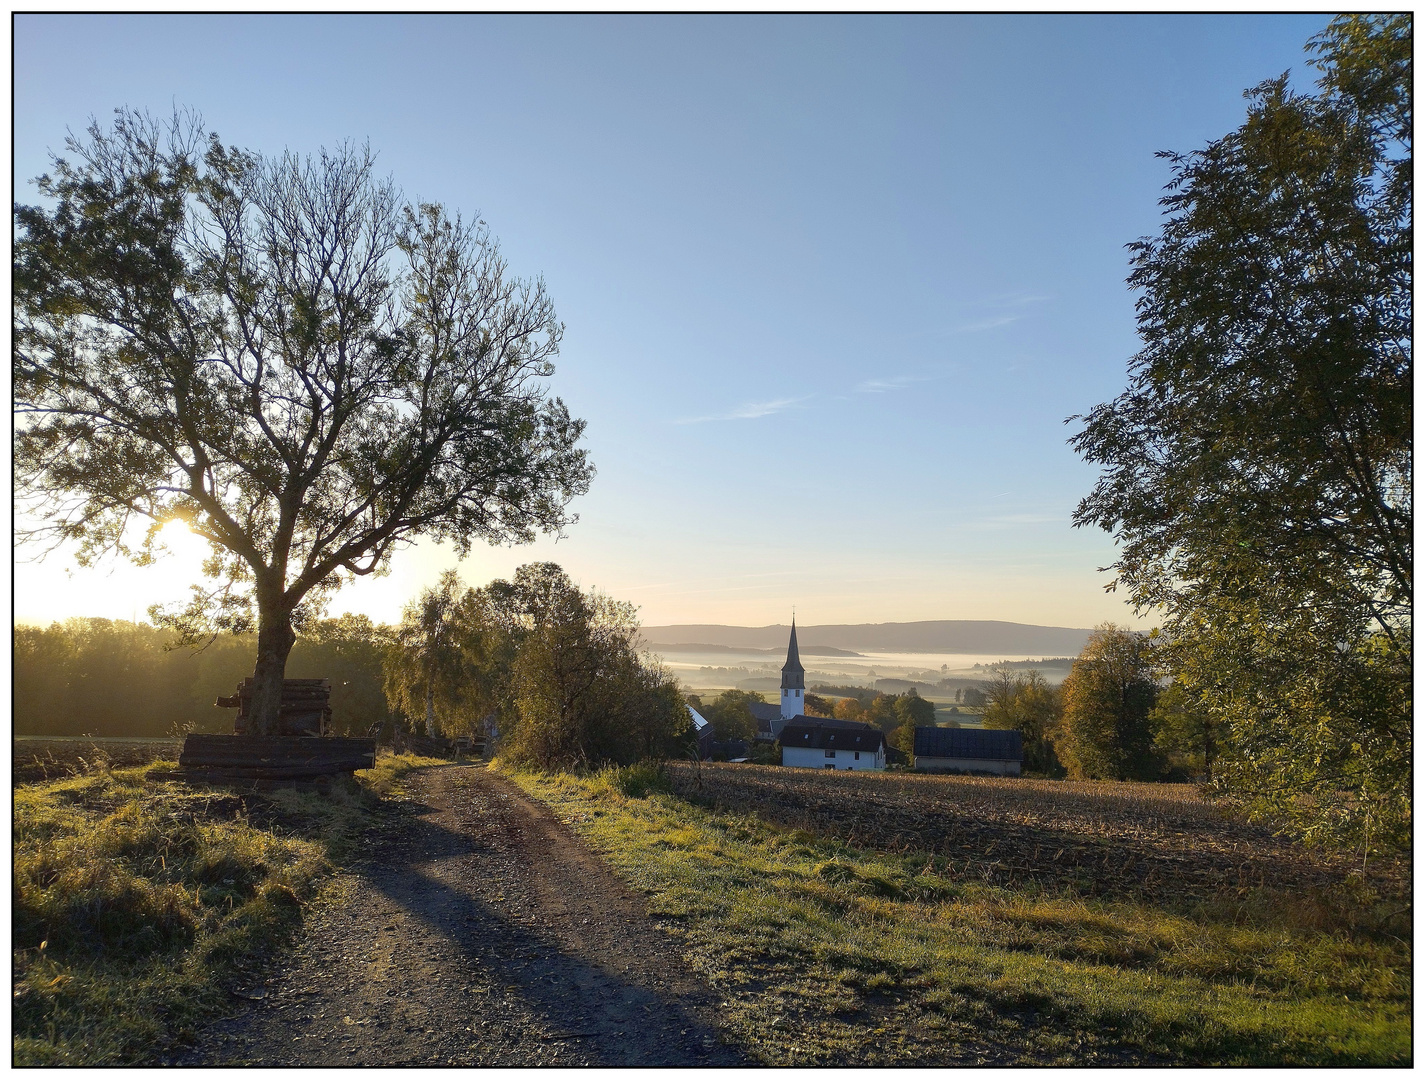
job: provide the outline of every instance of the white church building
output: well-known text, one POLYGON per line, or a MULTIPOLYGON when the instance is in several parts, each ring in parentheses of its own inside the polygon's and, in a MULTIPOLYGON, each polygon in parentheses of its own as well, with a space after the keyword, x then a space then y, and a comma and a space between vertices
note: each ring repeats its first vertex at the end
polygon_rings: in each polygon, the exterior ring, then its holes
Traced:
POLYGON ((800 662, 795 624, 793 619, 786 662, 782 669, 779 717, 771 722, 772 733, 782 745, 782 766, 837 770, 883 770, 886 765, 886 746, 884 734, 870 724, 805 715, 805 670, 800 662))

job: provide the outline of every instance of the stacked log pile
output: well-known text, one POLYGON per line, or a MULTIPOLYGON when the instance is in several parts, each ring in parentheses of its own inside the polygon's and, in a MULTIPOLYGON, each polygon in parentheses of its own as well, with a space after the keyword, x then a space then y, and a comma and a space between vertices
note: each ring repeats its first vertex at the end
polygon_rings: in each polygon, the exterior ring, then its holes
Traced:
POLYGON ((207 780, 265 781, 310 780, 374 767, 376 742, 370 738, 331 737, 330 681, 325 679, 285 679, 277 731, 268 735, 251 735, 252 679, 245 679, 232 696, 220 696, 215 703, 220 708, 238 708, 233 735, 188 735, 180 755, 179 766, 195 778, 207 780))
POLYGON ((374 767, 376 744, 374 739, 333 737, 203 735, 193 734, 186 738, 179 760, 180 769, 201 771, 205 779, 260 780, 310 779, 374 767))
MULTIPOLYGON (((332 714, 330 703, 331 683, 325 679, 284 679, 279 730, 270 734, 290 736, 325 736, 330 733, 332 714)), ((244 679, 233 696, 218 697, 216 705, 221 708, 235 708, 239 710, 234 726, 235 733, 241 735, 249 734, 253 679, 244 679)))

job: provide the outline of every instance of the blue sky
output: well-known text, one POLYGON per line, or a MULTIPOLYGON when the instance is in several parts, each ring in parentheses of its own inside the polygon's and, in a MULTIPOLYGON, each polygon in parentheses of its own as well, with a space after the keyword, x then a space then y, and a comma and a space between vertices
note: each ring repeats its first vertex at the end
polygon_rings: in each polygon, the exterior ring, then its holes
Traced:
MULTIPOLYGON (((1136 342, 1124 244, 1155 230, 1167 167, 1155 150, 1194 150, 1243 121, 1242 90, 1289 68, 1303 85, 1311 76, 1302 47, 1327 15, 1265 16, 570 17, 566 16, 18 16, 15 21, 15 198, 25 202, 65 132, 124 105, 166 114, 175 104, 195 108, 225 141, 269 153, 365 139, 405 193, 485 217, 516 273, 544 276, 567 331, 553 387, 588 424, 588 445, 599 473, 567 538, 518 549, 479 549, 460 569, 477 584, 535 557, 558 560, 581 582, 641 605, 644 622, 772 623, 797 613, 804 623, 968 618, 1065 625, 1137 621, 1096 570, 1114 559, 1108 536, 1070 528, 1069 515, 1096 475, 1069 450, 1064 419, 1120 392, 1136 342)), ((179 584, 194 562, 180 553, 164 568, 75 571, 61 555, 18 569, 15 614, 34 620, 83 613, 126 617, 179 584)), ((456 560, 450 552, 424 544, 398 556, 390 577, 349 588, 332 606, 393 620, 406 600, 456 560)))

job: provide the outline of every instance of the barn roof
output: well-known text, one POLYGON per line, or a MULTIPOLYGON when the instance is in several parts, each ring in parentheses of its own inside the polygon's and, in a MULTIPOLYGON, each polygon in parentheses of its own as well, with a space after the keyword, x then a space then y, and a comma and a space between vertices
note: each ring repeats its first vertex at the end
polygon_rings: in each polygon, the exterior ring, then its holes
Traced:
POLYGON ((868 724, 799 716, 788 722, 782 730, 779 740, 784 748, 791 747, 858 750, 874 752, 884 744, 885 736, 880 730, 868 724))
POLYGON ((695 709, 690 705, 686 705, 696 731, 700 731, 710 723, 695 709))
POLYGON ((1022 760, 1022 738, 1020 732, 1011 730, 990 730, 963 728, 919 727, 915 729, 914 750, 915 756, 1000 760, 1022 760))

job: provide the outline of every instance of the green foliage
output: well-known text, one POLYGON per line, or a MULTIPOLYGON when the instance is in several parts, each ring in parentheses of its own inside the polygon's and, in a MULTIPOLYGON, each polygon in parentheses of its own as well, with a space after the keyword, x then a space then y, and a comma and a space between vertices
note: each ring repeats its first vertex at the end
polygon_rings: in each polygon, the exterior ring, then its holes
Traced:
POLYGON ((1196 698, 1185 689, 1182 683, 1174 681, 1161 691, 1149 718, 1154 734, 1154 747, 1168 760, 1194 774, 1199 774, 1208 780, 1212 780, 1212 766, 1220 736, 1214 716, 1198 705, 1196 698))
POLYGON ((343 582, 383 570, 394 547, 420 536, 448 541, 463 555, 474 541, 526 541, 571 522, 567 502, 586 490, 592 473, 579 443, 584 426, 542 388, 563 332, 542 282, 513 280, 483 222, 465 222, 433 204, 410 205, 376 175, 372 152, 347 144, 308 160, 290 152, 273 159, 225 146, 189 114, 167 123, 119 109, 111 131, 93 124, 36 183, 45 205, 15 207, 14 327, 15 477, 23 506, 47 522, 37 534, 76 545, 82 563, 110 550, 151 562, 162 523, 181 519, 212 546, 205 573, 218 583, 180 612, 150 611, 189 637, 255 626, 258 635, 253 707, 257 732, 276 722, 283 670, 297 631, 343 582))
POLYGON ((1014 730, 1021 732, 1025 770, 1046 776, 1061 775, 1063 771, 1054 752, 1053 741, 1058 734, 1061 706, 1058 692, 1035 670, 1012 670, 1007 666, 996 670, 987 693, 987 704, 982 715, 984 728, 1014 730))
POLYGON ((894 699, 895 714, 901 726, 935 726, 935 707, 933 702, 920 697, 917 690, 913 687, 894 699))
MULTIPOLYGON (((90 618, 55 623, 46 628, 18 624, 14 629, 14 732, 24 735, 160 736, 190 731, 231 731, 234 712, 213 707, 216 696, 229 694, 250 673, 255 642, 252 635, 222 635, 200 652, 175 646, 173 631, 125 621, 90 618)), ((382 663, 390 632, 361 615, 308 622, 293 648, 287 674, 295 678, 326 678, 332 681, 333 725, 338 734, 362 734, 374 724, 386 723, 390 717, 382 687, 382 663)))
POLYGON ((828 698, 812 693, 806 693, 804 699, 804 711, 806 715, 813 716, 834 717, 835 702, 828 698))
POLYGON ((1062 717, 1054 748, 1073 779, 1151 779, 1158 775, 1161 766, 1153 751, 1149 717, 1157 698, 1148 641, 1144 636, 1106 623, 1096 628, 1061 688, 1062 717))
POLYGON ((764 703, 761 694, 733 689, 724 691, 700 713, 713 725, 716 739, 721 742, 735 739, 752 740, 759 729, 750 705, 764 703))
MULTIPOLYGON (((914 742, 916 723, 911 720, 903 723, 892 731, 887 740, 891 746, 909 755, 914 754, 914 742)), ((920 726, 933 726, 933 724, 925 724, 920 726)))
POLYGON ((474 733, 482 719, 497 703, 488 645, 489 633, 473 590, 463 590, 456 570, 443 573, 436 587, 427 589, 406 607, 392 647, 385 653, 385 691, 391 706, 409 718, 420 718, 427 735, 441 734, 450 737, 474 733))
POLYGON ((1142 350, 1133 358, 1127 392, 1090 412, 1072 445, 1105 472, 1074 518, 1112 531, 1122 546, 1114 569, 1138 608, 1162 611, 1166 638, 1162 659, 1192 703, 1222 730, 1219 789, 1255 812, 1292 817, 1314 838, 1354 842, 1408 834, 1411 769, 1412 375, 1411 15, 1339 17, 1311 45, 1322 76, 1315 96, 1291 91, 1284 76, 1251 90, 1247 122, 1197 153, 1175 156, 1162 231, 1131 246, 1142 350))
POLYGON ((504 753, 511 761, 553 769, 589 768, 605 763, 626 764, 678 754, 689 737, 690 721, 674 676, 662 666, 643 661, 637 650, 637 624, 632 606, 579 590, 556 564, 540 563, 519 568, 512 582, 496 581, 481 592, 492 623, 491 632, 513 642, 507 681, 514 731, 504 739, 504 753))

